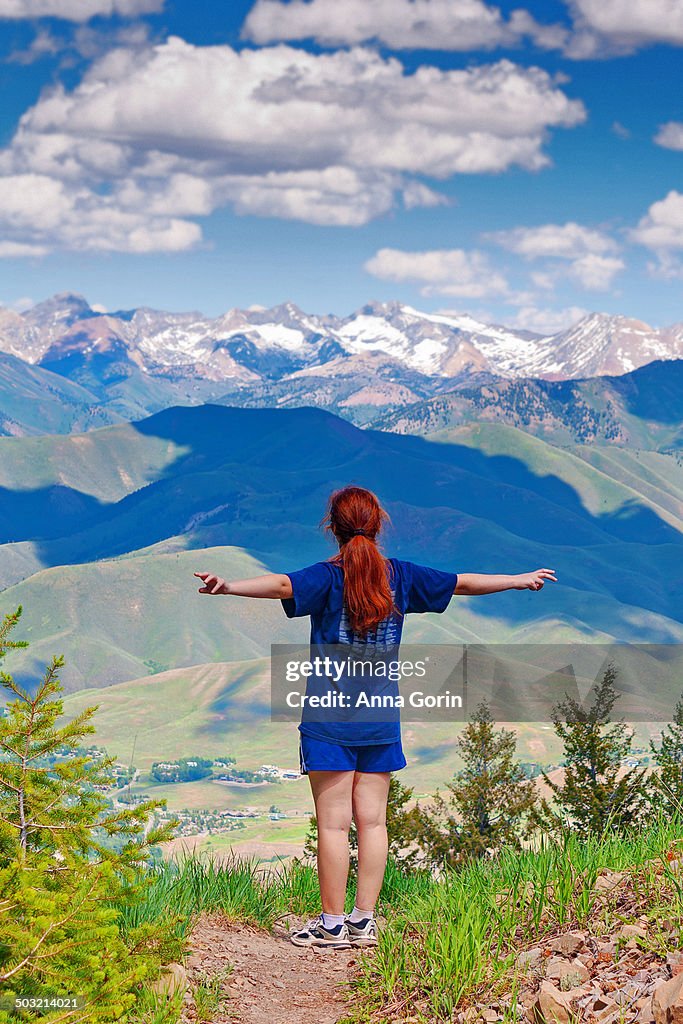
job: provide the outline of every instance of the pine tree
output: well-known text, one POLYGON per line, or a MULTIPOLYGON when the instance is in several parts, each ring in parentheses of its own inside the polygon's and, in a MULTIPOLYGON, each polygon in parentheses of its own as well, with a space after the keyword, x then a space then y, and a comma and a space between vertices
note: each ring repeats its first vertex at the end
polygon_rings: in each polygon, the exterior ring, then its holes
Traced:
MULTIPOLYGON (((5 1007, 15 998, 46 998, 83 997, 84 1006, 72 1013, 49 1009, 29 1019, 41 1021, 78 1019, 96 1023, 128 1019, 143 981, 159 972, 155 948, 160 940, 149 927, 136 930, 125 943, 119 928, 120 905, 140 899, 145 889, 144 869, 152 845, 170 837, 170 829, 149 827, 157 802, 144 802, 132 809, 111 811, 104 791, 112 784, 111 760, 80 753, 82 738, 95 731, 91 720, 97 708, 89 707, 67 724, 62 724, 63 706, 58 675, 64 659, 54 657, 32 696, 5 673, 0 673, 0 681, 11 697, 0 720, 0 994, 5 1007)), ((20 609, 0 626, 0 653, 22 645, 6 639, 22 613, 20 609)))
POLYGON ((543 778, 555 797, 554 806, 547 800, 542 800, 539 821, 548 830, 560 830, 568 826, 583 836, 602 834, 608 829, 622 832, 641 821, 648 807, 648 790, 644 768, 624 769, 623 762, 631 750, 631 735, 623 720, 612 722, 612 712, 618 697, 615 686, 618 671, 611 662, 593 689, 593 702, 588 710, 573 698, 568 696, 553 708, 553 722, 556 734, 564 743, 565 774, 561 784, 552 781, 544 771, 543 778))
POLYGON ((659 803, 668 814, 683 815, 683 696, 675 706, 673 722, 669 724, 663 732, 659 746, 650 740, 650 748, 659 771, 656 781, 659 792, 659 803))
POLYGON ((465 766, 447 786, 445 795, 438 791, 430 807, 417 807, 413 813, 415 840, 419 845, 428 863, 434 866, 453 866, 466 859, 483 856, 486 852, 506 845, 518 848, 527 832, 536 801, 536 791, 533 781, 526 778, 522 766, 515 761, 516 735, 508 730, 495 728, 488 704, 485 700, 476 709, 457 744, 465 766))

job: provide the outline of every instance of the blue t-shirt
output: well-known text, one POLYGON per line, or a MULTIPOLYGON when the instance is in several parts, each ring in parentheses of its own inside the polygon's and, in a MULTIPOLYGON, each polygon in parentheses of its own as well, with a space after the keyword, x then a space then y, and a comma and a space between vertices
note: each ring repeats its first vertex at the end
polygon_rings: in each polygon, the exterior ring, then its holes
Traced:
MULTIPOLYGON (((374 630, 363 636, 354 633, 350 626, 343 600, 344 570, 338 563, 323 561, 287 574, 292 584, 292 597, 281 601, 287 617, 311 616, 310 644, 312 657, 327 645, 349 646, 357 657, 397 657, 405 613, 445 612, 457 583, 457 575, 391 557, 388 561, 390 568, 390 583, 396 610, 374 630)), ((312 714, 305 706, 299 728, 302 733, 327 741, 348 746, 387 744, 400 740, 399 712, 378 716, 333 714, 321 716, 320 710, 312 714)), ((398 694, 398 685, 388 678, 381 692, 398 694)), ((315 684, 309 680, 308 693, 315 684)))

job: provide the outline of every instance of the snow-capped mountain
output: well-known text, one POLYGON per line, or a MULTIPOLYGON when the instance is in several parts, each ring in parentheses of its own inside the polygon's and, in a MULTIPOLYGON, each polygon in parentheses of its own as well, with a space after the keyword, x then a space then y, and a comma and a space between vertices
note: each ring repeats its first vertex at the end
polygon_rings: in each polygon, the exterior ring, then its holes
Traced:
MULTIPOLYGON (((107 313, 95 312, 81 296, 67 293, 53 297, 22 314, 0 308, 0 350, 83 383, 85 371, 89 388, 98 376, 126 376, 135 372, 164 379, 202 380, 229 391, 284 384, 308 376, 320 379, 367 375, 366 357, 373 356, 372 366, 381 366, 385 386, 391 383, 397 393, 414 394, 416 382, 435 394, 472 375, 566 379, 628 372, 653 360, 683 358, 683 325, 657 330, 637 320, 597 313, 587 316, 567 331, 546 337, 479 321, 469 316, 424 313, 401 303, 371 303, 345 318, 307 314, 290 302, 273 308, 232 309, 217 318, 207 318, 198 312, 172 313, 145 308, 107 313)), ((362 386, 373 385, 366 377, 362 386)))

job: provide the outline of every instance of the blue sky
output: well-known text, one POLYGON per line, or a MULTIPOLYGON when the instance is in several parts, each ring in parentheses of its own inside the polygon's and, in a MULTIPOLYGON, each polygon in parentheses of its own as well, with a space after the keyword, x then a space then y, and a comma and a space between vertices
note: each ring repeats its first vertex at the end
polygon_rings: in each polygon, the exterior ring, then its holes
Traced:
POLYGON ((683 0, 553 0, 492 4, 479 0, 202 0, 0 0, 0 302, 20 308, 59 291, 78 291, 106 310, 144 305, 217 314, 233 306, 270 305, 289 299, 311 312, 346 314, 371 299, 399 300, 427 310, 456 310, 535 330, 554 331, 593 310, 627 314, 658 326, 683 320, 683 117, 682 94, 683 0))

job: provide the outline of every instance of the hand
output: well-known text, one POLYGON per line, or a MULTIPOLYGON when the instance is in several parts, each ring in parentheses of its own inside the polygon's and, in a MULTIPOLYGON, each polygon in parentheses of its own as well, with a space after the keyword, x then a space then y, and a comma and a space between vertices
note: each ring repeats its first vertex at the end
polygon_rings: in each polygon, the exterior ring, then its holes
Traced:
POLYGON ((194 576, 203 581, 204 585, 197 592, 201 594, 218 595, 226 595, 230 592, 227 582, 222 578, 214 574, 208 573, 194 573, 194 576))
POLYGON ((554 570, 546 568, 542 568, 529 573, 519 574, 516 578, 518 582, 515 589, 522 590, 529 589, 535 591, 541 590, 547 580, 558 582, 554 570))

